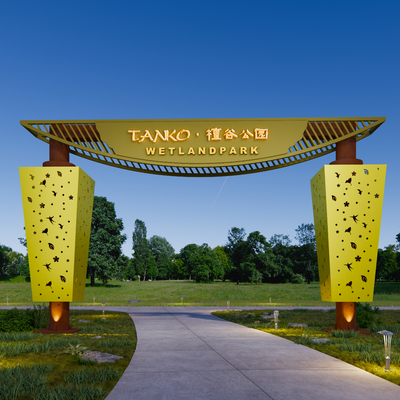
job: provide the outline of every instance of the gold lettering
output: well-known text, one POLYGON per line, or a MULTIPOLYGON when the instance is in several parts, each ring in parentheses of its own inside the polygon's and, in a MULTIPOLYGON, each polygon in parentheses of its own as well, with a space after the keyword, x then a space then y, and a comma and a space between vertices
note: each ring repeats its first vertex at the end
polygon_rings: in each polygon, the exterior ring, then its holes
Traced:
POLYGON ((247 148, 245 147, 240 147, 240 154, 242 155, 244 155, 242 154, 247 155, 247 148))
POLYGON ((166 141, 166 138, 163 136, 162 135, 160 131, 159 130, 155 130, 155 136, 154 141, 156 142, 158 137, 161 137, 159 138, 163 141, 166 141))
POLYGON ((229 154, 232 155, 230 154, 235 154, 236 156, 237 153, 235 147, 231 147, 229 154))
POLYGON ((174 137, 172 136, 176 133, 176 129, 175 131, 174 129, 172 133, 169 133, 169 130, 164 130, 165 136, 165 140, 168 141, 170 137, 172 141, 176 142, 178 140, 174 137))
POLYGON ((179 155, 183 155, 186 153, 183 152, 181 147, 179 147, 178 149, 178 153, 179 155))
POLYGON ((179 141, 183 141, 187 140, 190 136, 190 131, 185 129, 178 132, 178 133, 176 137, 177 140, 179 141), (180 136, 183 132, 184 135, 186 132, 187 136, 186 137, 181 139, 180 136))
POLYGON ((212 154, 216 154, 216 148, 214 147, 210 147, 209 150, 209 154, 214 155, 212 154))
POLYGON ((146 151, 147 155, 154 155, 155 153, 155 148, 146 148, 146 151))
POLYGON ((187 154, 189 154, 187 155, 191 154, 195 155, 195 151, 194 151, 193 147, 190 147, 187 154))
POLYGON ((169 147, 168 149, 171 155, 173 155, 174 151, 175 151, 175 147, 169 147))
POLYGON ((198 152, 199 156, 201 154, 205 155, 206 154, 206 150, 205 147, 200 147, 198 148, 198 152))
POLYGON ((127 130, 129 131, 127 132, 132 134, 132 140, 133 142, 138 141, 140 140, 138 139, 136 139, 135 135, 141 131, 139 130, 127 130))
POLYGON ((219 151, 220 153, 221 156, 226 150, 226 147, 220 147, 219 151))
POLYGON ((141 143, 147 138, 151 140, 152 142, 156 142, 155 141, 152 137, 150 132, 147 130, 145 130, 145 135, 142 135, 139 141, 139 143, 141 143))
POLYGON ((165 148, 164 147, 160 147, 159 150, 159 155, 165 155, 165 148))
POLYGON ((258 150, 257 152, 258 147, 251 147, 251 154, 253 155, 254 154, 258 155, 258 150))

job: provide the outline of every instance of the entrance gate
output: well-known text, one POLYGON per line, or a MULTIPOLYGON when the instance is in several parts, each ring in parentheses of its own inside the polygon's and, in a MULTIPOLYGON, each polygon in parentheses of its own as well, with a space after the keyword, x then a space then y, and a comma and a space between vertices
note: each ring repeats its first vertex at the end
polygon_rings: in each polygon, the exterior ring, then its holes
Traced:
POLYGON ((69 323, 69 301, 83 301, 94 189, 94 181, 80 169, 69 162, 69 153, 118 168, 160 175, 202 177, 225 176, 261 172, 293 165, 336 151, 336 160, 317 173, 312 182, 314 218, 322 300, 336 302, 336 329, 356 329, 355 301, 372 301, 385 173, 385 166, 359 166, 364 163, 356 157, 356 142, 370 135, 386 120, 382 117, 373 118, 285 119, 212 119, 190 120, 95 120, 73 121, 21 121, 22 125, 37 138, 49 144, 51 158, 38 168, 20 168, 21 184, 31 277, 33 301, 50 301, 50 323, 45 333, 74 332, 69 323))

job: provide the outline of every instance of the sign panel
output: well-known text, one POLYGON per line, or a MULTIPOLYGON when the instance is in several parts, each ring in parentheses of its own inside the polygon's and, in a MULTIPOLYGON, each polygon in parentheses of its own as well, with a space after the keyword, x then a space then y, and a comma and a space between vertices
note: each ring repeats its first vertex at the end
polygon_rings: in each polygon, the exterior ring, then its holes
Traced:
POLYGON ((272 157, 287 154, 289 148, 302 138, 308 122, 303 119, 278 120, 270 119, 205 119, 203 120, 142 120, 98 121, 96 127, 103 141, 114 150, 115 154, 140 162, 162 165, 207 167, 212 166, 226 166, 239 164, 260 162, 272 157))
POLYGON ((320 283, 322 301, 341 302, 371 302, 373 297, 382 207, 386 169, 386 165, 326 165, 312 178, 311 183, 320 283))

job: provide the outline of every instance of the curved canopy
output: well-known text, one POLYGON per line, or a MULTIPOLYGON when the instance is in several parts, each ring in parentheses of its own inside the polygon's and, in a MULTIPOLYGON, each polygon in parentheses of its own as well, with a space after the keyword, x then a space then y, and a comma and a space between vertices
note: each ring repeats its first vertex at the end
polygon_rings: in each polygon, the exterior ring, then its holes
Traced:
POLYGON ((334 151, 338 142, 354 136, 360 140, 370 135, 385 121, 385 117, 369 117, 367 118, 327 118, 241 119, 162 120, 100 120, 60 121, 21 121, 22 125, 37 138, 49 143, 51 139, 68 145, 70 153, 81 157, 112 166, 136 171, 162 175, 203 177, 236 175, 259 172, 288 166, 316 158, 334 151))

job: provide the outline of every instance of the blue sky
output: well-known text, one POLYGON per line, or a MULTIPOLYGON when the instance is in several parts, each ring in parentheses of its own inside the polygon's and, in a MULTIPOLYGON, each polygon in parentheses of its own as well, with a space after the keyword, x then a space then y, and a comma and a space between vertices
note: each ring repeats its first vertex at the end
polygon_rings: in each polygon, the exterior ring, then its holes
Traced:
MULTIPOLYGON (((400 5, 398 1, 212 1, 66 1, 24 1, 2 2, 0 6, 0 27, 1 47, 0 80, 1 150, 0 243, 24 252, 18 241, 24 226, 18 171, 19 166, 39 166, 48 159, 48 146, 31 135, 19 124, 20 120, 228 118, 340 117, 386 116, 387 120, 374 134, 358 143, 357 156, 367 164, 388 164, 381 230, 380 247, 395 243, 395 235, 400 232, 399 204, 400 190, 399 179, 400 5)), ((165 236, 177 252, 188 243, 207 243, 212 247, 225 244, 229 229, 234 226, 245 228, 247 233, 258 230, 268 238, 275 233, 289 234, 294 243, 295 228, 300 224, 313 222, 310 188, 310 180, 322 166, 335 160, 332 154, 299 165, 268 172, 225 178, 187 178, 155 176, 113 168, 71 156, 71 162, 80 167, 96 181, 95 194, 115 203, 118 217, 122 218, 128 238, 123 248, 124 254, 131 255, 133 223, 138 218, 145 222, 149 236, 165 236)))

